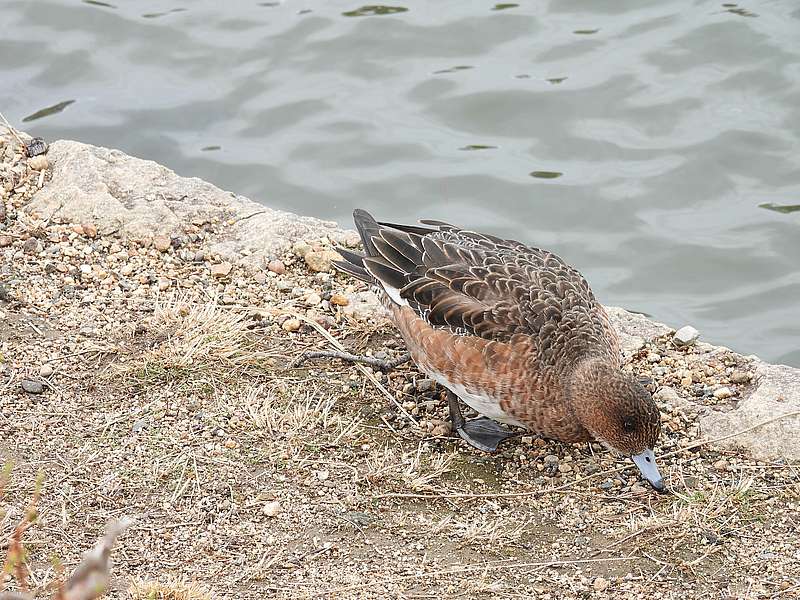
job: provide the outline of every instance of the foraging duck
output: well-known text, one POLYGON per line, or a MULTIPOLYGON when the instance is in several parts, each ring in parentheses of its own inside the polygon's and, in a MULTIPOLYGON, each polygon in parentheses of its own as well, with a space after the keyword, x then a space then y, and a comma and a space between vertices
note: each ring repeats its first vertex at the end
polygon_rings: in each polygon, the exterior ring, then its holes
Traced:
POLYGON ((660 414, 650 394, 634 376, 621 370, 620 350, 615 332, 584 277, 555 254, 514 241, 469 231, 438 221, 421 221, 423 227, 378 222, 367 212, 358 208, 353 214, 366 254, 340 250, 345 260, 335 264, 340 270, 376 286, 417 367, 447 389, 452 424, 458 435, 474 447, 493 452, 502 440, 513 435, 497 422, 525 427, 544 436, 565 442, 599 441, 611 449, 632 458, 644 477, 659 491, 665 488, 652 451, 660 433, 660 414), (465 421, 458 405, 458 398, 483 416, 465 421))

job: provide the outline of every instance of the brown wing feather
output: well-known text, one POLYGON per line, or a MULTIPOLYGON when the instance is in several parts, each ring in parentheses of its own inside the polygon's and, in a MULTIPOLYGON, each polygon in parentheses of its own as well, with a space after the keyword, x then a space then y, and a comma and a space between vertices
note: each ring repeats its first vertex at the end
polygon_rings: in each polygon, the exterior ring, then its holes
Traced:
POLYGON ((372 220, 359 226, 359 230, 371 237, 365 243, 369 256, 363 262, 381 283, 396 289, 409 306, 431 326, 462 335, 473 335, 486 340, 507 342, 515 335, 521 334, 532 337, 544 363, 569 363, 588 352, 608 355, 616 360, 618 352, 616 340, 605 313, 581 274, 555 254, 514 241, 462 230, 450 225, 429 221, 424 223, 438 227, 429 231, 424 228, 395 226, 391 229, 372 220))

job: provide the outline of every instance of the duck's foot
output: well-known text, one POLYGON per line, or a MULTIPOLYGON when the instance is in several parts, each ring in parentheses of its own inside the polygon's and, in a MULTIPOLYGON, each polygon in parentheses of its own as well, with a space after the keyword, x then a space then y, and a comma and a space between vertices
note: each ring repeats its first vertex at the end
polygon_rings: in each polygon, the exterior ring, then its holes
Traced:
POLYGON ((486 452, 495 452, 502 441, 508 438, 517 436, 516 434, 508 431, 501 427, 500 424, 486 417, 480 417, 466 421, 461 412, 458 397, 452 392, 448 390, 448 403, 452 426, 461 438, 476 449, 486 452))
POLYGON ((308 360, 319 358, 336 358, 346 362, 366 364, 384 370, 391 370, 402 364, 411 360, 410 354, 406 353, 395 359, 391 360, 386 360, 380 359, 370 356, 361 356, 341 351, 316 351, 314 352, 307 352, 303 354, 290 364, 290 368, 296 368, 300 366, 308 360))

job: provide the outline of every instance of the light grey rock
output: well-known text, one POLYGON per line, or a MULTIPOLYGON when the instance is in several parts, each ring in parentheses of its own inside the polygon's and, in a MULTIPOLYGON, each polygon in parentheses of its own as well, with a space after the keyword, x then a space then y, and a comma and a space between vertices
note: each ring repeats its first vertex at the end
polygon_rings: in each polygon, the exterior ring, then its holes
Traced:
POLYGON ((743 448, 756 459, 765 460, 779 459, 800 460, 800 413, 800 380, 800 369, 779 365, 772 365, 756 359, 753 390, 739 400, 735 409, 730 411, 712 411, 699 419, 704 437, 711 439, 734 435, 730 438, 713 443, 714 447, 722 449, 743 448), (761 425, 772 419, 777 420, 761 425))
POLYGON ((619 307, 607 306, 605 308, 609 316, 611 323, 618 335, 623 355, 630 357, 643 347, 645 342, 669 333, 673 330, 664 324, 654 321, 640 314, 631 312, 619 307))
POLYGON ((686 346, 694 344, 699 337, 699 331, 695 328, 689 325, 687 325, 677 330, 673 337, 673 342, 678 346, 686 346))
POLYGON ((327 239, 335 243, 353 244, 357 234, 339 228, 335 223, 275 210, 220 189, 198 178, 184 178, 154 162, 131 157, 119 151, 61 139, 51 144, 48 157, 53 169, 52 181, 35 195, 25 210, 55 221, 75 223, 92 222, 102 234, 118 231, 132 238, 149 238, 177 233, 186 225, 218 222, 217 228, 222 230, 218 243, 210 248, 225 259, 253 270, 262 268, 273 257, 289 249, 299 240, 316 240, 327 239))
POLYGON ((381 319, 387 317, 387 312, 380 301, 377 295, 372 291, 355 292, 347 296, 348 304, 340 308, 342 313, 360 320, 373 319, 381 319))
POLYGON ((24 391, 30 394, 42 394, 44 390, 44 387, 42 383, 38 381, 25 379, 21 382, 21 386, 24 391))

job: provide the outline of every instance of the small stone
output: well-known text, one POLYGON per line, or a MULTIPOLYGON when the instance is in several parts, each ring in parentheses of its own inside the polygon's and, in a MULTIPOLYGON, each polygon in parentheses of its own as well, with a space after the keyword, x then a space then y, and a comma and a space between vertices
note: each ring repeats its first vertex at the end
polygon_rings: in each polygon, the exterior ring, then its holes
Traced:
POLYGON ((349 299, 345 295, 338 293, 332 295, 330 299, 330 303, 339 306, 347 306, 349 303, 349 299))
POLYGON ((158 235, 153 238, 153 245, 157 251, 164 253, 171 247, 171 241, 170 237, 163 235, 158 235))
POLYGON ((212 276, 221 278, 226 276, 230 273, 232 269, 232 263, 225 261, 221 263, 210 265, 210 272, 212 276))
POLYGON ((23 250, 26 254, 37 255, 42 251, 42 246, 38 239, 34 237, 31 237, 26 240, 23 245, 23 250))
POLYGON ((12 245, 13 241, 13 240, 10 236, 6 235, 0 235, 0 248, 5 247, 12 245))
POLYGON ((673 340, 676 346, 689 346, 694 344, 699 337, 699 331, 694 327, 687 325, 678 330, 674 335, 673 340))
POLYGON ((260 271, 256 273, 255 273, 253 277, 254 281, 259 284, 262 285, 266 283, 267 278, 264 272, 260 271))
POLYGON ((35 170, 40 171, 46 170, 49 166, 49 162, 46 156, 42 155, 38 155, 33 157, 28 160, 28 165, 31 169, 35 170))
POLYGON ((748 382, 753 378, 749 373, 741 371, 734 371, 729 378, 732 383, 737 384, 743 384, 748 382))
POLYGON ((309 268, 313 271, 320 272, 331 270, 333 261, 342 261, 343 257, 337 252, 333 250, 323 250, 321 251, 309 251, 304 255, 304 259, 309 268))
POLYGON ((647 355, 647 361, 651 363, 656 363, 661 362, 662 358, 659 354, 655 353, 651 353, 647 355))
POLYGON ((329 471, 327 470, 321 470, 316 472, 316 476, 320 481, 324 481, 328 479, 329 477, 329 471))
POLYGON ((559 462, 559 457, 555 455, 546 455, 544 459, 545 466, 546 465, 557 465, 560 461, 559 462))
POLYGON ((729 467, 729 463, 726 459, 721 459, 713 463, 714 468, 719 471, 727 471, 729 467))
POLYGON ((70 228, 73 232, 79 235, 84 235, 84 230, 81 224, 73 224, 70 228))
POLYGON ((304 258, 306 254, 312 250, 311 246, 307 243, 303 241, 298 241, 293 245, 292 252, 299 257, 304 258))
POLYGON ((424 378, 422 379, 418 379, 415 384, 415 387, 417 391, 422 393, 430 391, 434 386, 436 382, 432 379, 424 378))
POLYGON ((282 329, 288 332, 294 332, 299 330, 301 326, 301 322, 299 320, 294 318, 290 318, 283 322, 282 329))
POLYGON ((158 290, 161 291, 165 291, 170 288, 171 284, 171 280, 164 278, 160 278, 158 281, 158 290))
POLYGON ((85 236, 93 239, 97 237, 98 231, 96 226, 92 223, 83 223, 79 226, 81 226, 83 233, 85 236))
POLYGON ((631 486, 630 490, 633 494, 638 495, 643 495, 648 494, 648 492, 646 488, 639 483, 635 483, 631 486))
POLYGON ((231 449, 237 448, 237 444, 235 440, 231 439, 227 439, 224 444, 226 448, 231 449))
POLYGON ((267 503, 262 507, 262 511, 266 516, 274 518, 278 516, 281 512, 281 506, 279 501, 276 500, 271 502, 267 503))
POLYGON ((42 394, 44 390, 44 386, 41 382, 32 380, 25 379, 21 382, 21 386, 24 391, 31 394, 42 394))
POLYGON ((606 579, 602 577, 596 577, 593 582, 593 587, 595 591, 602 592, 609 588, 610 582, 606 579))
POLYGON ((682 387, 690 387, 692 384, 692 378, 690 377, 684 377, 685 378, 682 378, 680 384, 681 382, 682 387))
POLYGON ((40 376, 45 378, 49 377, 53 374, 54 370, 52 366, 49 364, 43 364, 40 368, 39 372, 40 376))
POLYGON ((730 398, 733 394, 729 387, 722 387, 715 390, 713 394, 716 399, 725 399, 730 398))
POLYGON ((558 468, 559 472, 564 473, 568 473, 572 472, 573 468, 572 466, 567 463, 561 463, 558 468))
POLYGON ((273 260, 268 263, 268 270, 279 275, 285 274, 286 270, 284 263, 280 260, 273 260))
POLYGON ((440 437, 449 435, 451 431, 451 426, 449 422, 440 422, 432 428, 431 435, 436 437, 440 437))
POLYGON ((306 297, 305 301, 307 305, 312 306, 316 306, 320 304, 322 300, 319 294, 315 293, 311 293, 306 297))

